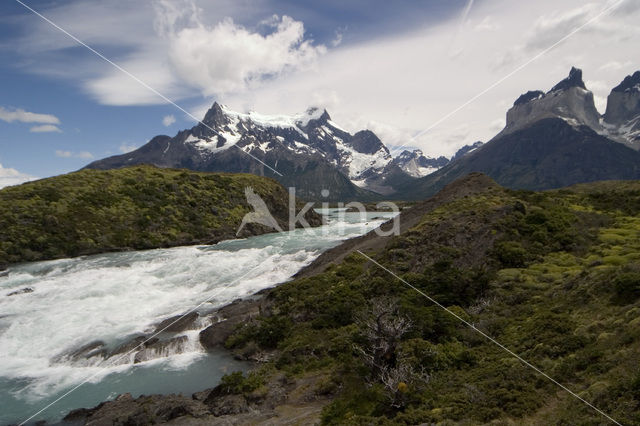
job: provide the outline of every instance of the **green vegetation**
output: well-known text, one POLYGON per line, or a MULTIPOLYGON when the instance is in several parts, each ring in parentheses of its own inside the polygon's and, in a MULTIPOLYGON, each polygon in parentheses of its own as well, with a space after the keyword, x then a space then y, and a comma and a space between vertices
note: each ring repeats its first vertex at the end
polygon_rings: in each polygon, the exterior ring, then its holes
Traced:
MULTIPOLYGON (((394 238, 382 251, 368 254, 407 281, 531 362, 623 424, 640 424, 640 182, 606 182, 547 192, 510 191, 495 187, 475 196, 459 198, 425 213, 418 225, 394 238)), ((227 346, 243 356, 266 352, 272 355, 262 370, 300 376, 322 372, 326 376, 316 393, 333 395, 323 414, 324 424, 506 424, 591 425, 606 424, 607 420, 378 267, 355 252, 321 274, 288 282, 270 292, 269 315, 241 328, 226 342, 227 346)), ((241 376, 226 379, 240 390, 254 388, 241 376)))
MULTIPOLYGON (((161 169, 147 165, 108 171, 86 170, 28 183, 0 190, 0 265, 4 263, 41 260, 119 250, 156 248, 199 243, 210 243, 233 237, 244 215, 252 209, 246 203, 244 188, 251 187, 263 198, 276 218, 287 221, 288 197, 285 189, 274 180, 246 174, 200 173, 185 170, 161 169)), ((267 231, 249 227, 254 232, 267 231)))

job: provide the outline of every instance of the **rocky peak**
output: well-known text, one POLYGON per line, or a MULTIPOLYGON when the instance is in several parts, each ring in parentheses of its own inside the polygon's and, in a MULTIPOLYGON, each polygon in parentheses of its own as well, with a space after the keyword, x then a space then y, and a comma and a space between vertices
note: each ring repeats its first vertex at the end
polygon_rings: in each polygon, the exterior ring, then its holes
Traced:
POLYGON ((548 93, 550 93, 562 90, 566 90, 571 88, 576 87, 586 90, 585 84, 582 78, 582 70, 574 67, 572 67, 568 77, 561 81, 552 88, 548 93))
POLYGON ((637 71, 633 74, 625 77, 623 81, 611 91, 613 92, 640 92, 640 71, 637 71))
POLYGON ((208 110, 203 119, 202 122, 210 127, 215 128, 227 124, 229 120, 224 111, 222 107, 218 102, 214 102, 211 108, 208 110))
MULTIPOLYGON (((453 161, 462 157, 474 151, 478 148, 482 146, 484 144, 482 141, 478 141, 474 143, 469 145, 466 145, 459 149, 454 155, 451 159, 451 161, 453 161)), ((527 93, 531 93, 533 92, 529 92, 527 93)))
POLYGON ((582 79, 582 70, 572 67, 568 77, 558 83, 546 94, 540 91, 530 91, 519 97, 512 108, 507 112, 506 127, 499 135, 507 134, 532 124, 540 120, 548 118, 561 118, 573 126, 586 125, 597 131, 601 131, 600 115, 595 107, 593 93, 587 90, 582 79))
POLYGON ((640 71, 636 71, 633 75, 629 75, 617 86, 610 93, 607 100, 607 107, 604 116, 605 127, 608 132, 608 136, 619 142, 623 143, 636 150, 640 150, 640 71))
POLYGON ((388 150, 378 137, 370 130, 363 130, 354 134, 350 144, 356 151, 365 154, 374 154, 382 149, 386 154, 390 154, 388 150))
POLYGON ((612 124, 619 125, 640 117, 640 71, 636 71, 633 75, 628 76, 617 86, 613 89, 608 97, 607 106, 604 118, 605 122, 612 124))
POLYGON ((544 92, 539 90, 534 90, 536 91, 529 91, 526 93, 522 95, 514 102, 514 106, 519 105, 525 104, 533 100, 539 99, 544 96, 544 92))

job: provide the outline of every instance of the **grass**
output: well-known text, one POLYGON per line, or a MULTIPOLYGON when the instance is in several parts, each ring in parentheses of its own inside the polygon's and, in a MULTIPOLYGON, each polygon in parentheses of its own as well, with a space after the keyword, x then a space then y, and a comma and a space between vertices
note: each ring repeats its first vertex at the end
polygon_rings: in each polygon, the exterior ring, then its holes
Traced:
MULTIPOLYGON (((587 184, 559 191, 537 192, 500 190, 454 201, 424 215, 418 225, 397 237, 382 251, 371 254, 376 260, 443 304, 468 318, 472 323, 624 424, 640 424, 640 238, 639 182, 587 184)), ((298 279, 279 286, 271 295, 274 314, 237 332, 228 343, 232 349, 270 350, 275 356, 269 365, 292 374, 322 373, 334 401, 323 411, 324 424, 410 424, 429 423, 458 424, 604 424, 604 418, 460 323, 379 268, 367 263, 361 256, 351 255, 343 262, 314 277, 298 279), (399 315, 410 319, 413 327, 400 339, 388 360, 390 366, 406 363, 428 375, 429 380, 408 383, 399 404, 390 405, 390 393, 356 348, 363 344, 363 330, 358 318, 379 298, 398 300, 399 315), (276 338, 261 342, 270 326, 280 328, 269 333, 276 338)))

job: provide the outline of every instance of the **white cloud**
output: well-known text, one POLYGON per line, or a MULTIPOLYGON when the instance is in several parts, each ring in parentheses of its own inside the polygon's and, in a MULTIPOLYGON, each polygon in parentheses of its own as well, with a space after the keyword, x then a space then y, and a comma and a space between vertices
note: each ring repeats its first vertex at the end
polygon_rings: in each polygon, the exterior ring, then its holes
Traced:
MULTIPOLYGON (((479 140, 488 141, 499 131, 504 119, 499 124, 496 117, 504 117, 515 99, 527 90, 548 89, 567 76, 572 65, 582 68, 587 82, 596 81, 603 83, 592 89, 600 108, 611 89, 627 75, 640 68, 640 60, 635 53, 640 42, 640 35, 631 28, 639 17, 639 13, 603 16, 595 30, 583 30, 537 60, 485 92, 491 86, 541 50, 542 40, 533 41, 544 27, 560 38, 589 16, 581 0, 568 0, 561 4, 553 0, 523 3, 506 0, 489 0, 475 3, 462 26, 458 19, 397 36, 354 44, 343 44, 319 59, 317 69, 297 72, 286 78, 273 80, 249 93, 234 93, 223 96, 221 100, 234 109, 251 109, 266 113, 293 113, 302 111, 314 101, 314 94, 332 94, 332 99, 340 100, 328 108, 333 120, 352 132, 369 125, 385 143, 418 146, 427 155, 451 155, 462 146, 479 140), (520 61, 496 71, 495 61, 513 51, 520 61), (496 31, 476 31, 476 25, 489 15, 496 31), (614 61, 625 65, 615 71, 599 67, 614 61), (415 139, 411 136, 429 127, 434 128, 415 139), (528 46, 525 50, 514 50, 514 46, 528 46), (460 51, 457 56, 451 54, 452 49, 460 51), (347 64, 366 64, 366 66, 351 66, 347 64), (456 37, 452 47, 452 36, 456 37)), ((545 39, 552 43, 559 40, 545 39)))
POLYGON ((169 56, 171 63, 181 78, 190 85, 198 88, 206 95, 217 95, 244 90, 266 77, 272 78, 285 72, 310 65, 326 50, 323 46, 315 46, 308 40, 304 40, 304 27, 302 23, 287 16, 279 17, 275 16, 270 25, 272 32, 264 36, 236 24, 229 17, 213 27, 208 27, 202 24, 178 30, 170 35, 169 56))
POLYGON ((43 124, 45 125, 40 125, 31 127, 29 131, 33 133, 37 133, 54 132, 60 133, 63 131, 56 126, 51 124, 43 124))
POLYGON ((124 142, 124 143, 121 144, 119 148, 120 152, 125 153, 127 153, 135 150, 139 148, 139 146, 137 145, 124 142))
POLYGON ((60 124, 60 120, 56 116, 49 114, 44 114, 29 112, 22 109, 16 109, 10 110, 0 106, 0 120, 11 123, 15 121, 25 123, 60 124))
POLYGON ((8 186, 17 185, 29 181, 39 178, 23 173, 22 173, 15 169, 11 168, 4 168, 0 163, 0 188, 8 186))
POLYGON ((56 150, 55 153, 56 157, 66 158, 91 159, 95 158, 94 157, 91 153, 86 151, 76 152, 60 150, 56 150))
MULTIPOLYGON (((604 9, 612 1, 544 0, 517 3, 510 0, 465 1, 453 17, 436 25, 425 26, 390 35, 344 40, 336 47, 326 50, 308 40, 301 22, 282 17, 255 28, 249 26, 272 13, 264 11, 268 2, 241 2, 230 0, 198 3, 201 9, 193 8, 193 2, 159 2, 155 14, 151 3, 114 0, 119 8, 93 1, 75 2, 51 9, 52 19, 92 45, 109 47, 109 52, 121 52, 112 59, 172 99, 190 99, 190 111, 202 93, 216 93, 215 98, 238 110, 251 109, 265 113, 293 113, 303 111, 311 104, 326 106, 335 121, 352 132, 367 127, 377 132, 384 142, 417 146, 428 155, 451 155, 461 146, 479 140, 489 140, 499 128, 496 117, 503 117, 514 100, 527 90, 548 89, 567 75, 572 64, 582 68, 588 85, 601 82, 592 88, 599 109, 611 88, 640 67, 636 46, 640 45, 640 0, 627 0, 612 13, 606 15, 485 93, 481 92, 604 9), (429 127, 434 127, 416 140, 412 136, 429 127), (222 20, 226 16, 241 17, 242 21, 222 20), (265 59, 264 48, 276 56, 265 59), (479 94, 474 102, 464 104, 479 94)), ((35 69, 87 83, 85 87, 100 103, 116 105, 155 104, 165 102, 133 79, 87 55, 86 62, 59 60, 35 69)), ((55 58, 67 58, 63 55, 74 42, 40 24, 28 32, 28 52, 55 53, 55 58)), ((122 144, 128 151, 136 146, 122 144)), ((207 99, 207 108, 213 101, 213 96, 207 99)))
MULTIPOLYGON (((313 40, 305 39, 304 24, 287 16, 273 16, 261 24, 267 31, 250 30, 236 23, 230 18, 225 18, 211 26, 205 23, 201 10, 190 1, 175 3, 161 1, 156 2, 154 28, 158 34, 155 39, 141 46, 127 57, 116 62, 147 85, 173 100, 200 94, 210 96, 242 91, 257 87, 265 80, 271 80, 296 70, 308 68, 327 50, 324 45, 314 45, 313 40)), ((108 68, 106 72, 88 79, 85 88, 101 103, 109 105, 141 105, 165 103, 164 99, 132 77, 114 68, 108 68)))
POLYGON ((167 127, 175 123, 176 121, 175 116, 173 115, 166 115, 165 117, 164 115, 162 122, 165 127, 167 127))

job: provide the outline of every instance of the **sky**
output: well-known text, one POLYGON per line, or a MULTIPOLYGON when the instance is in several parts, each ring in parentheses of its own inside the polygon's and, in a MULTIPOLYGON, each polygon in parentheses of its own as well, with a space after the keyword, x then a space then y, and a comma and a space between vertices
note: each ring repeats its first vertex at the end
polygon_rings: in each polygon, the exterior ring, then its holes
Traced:
POLYGON ((266 114, 295 114, 313 106, 326 108, 335 122, 349 131, 372 129, 390 148, 407 146, 421 149, 427 156, 451 155, 460 147, 478 140, 487 141, 503 128, 507 111, 519 95, 529 90, 547 90, 567 76, 572 65, 583 69, 586 87, 594 92, 597 108, 604 113, 607 95, 624 77, 640 69, 640 0, 539 0, 535 2, 520 0, 323 0, 106 0, 3 0, 0 5, 0 187, 80 169, 93 160, 133 150, 159 134, 175 135, 179 130, 192 127, 205 112, 216 100, 239 112, 255 111, 266 114), (104 56, 111 64, 64 33, 61 28, 104 56), (59 29, 27 9, 26 5, 51 20, 59 29))

